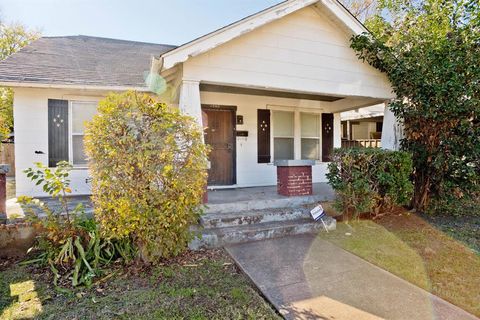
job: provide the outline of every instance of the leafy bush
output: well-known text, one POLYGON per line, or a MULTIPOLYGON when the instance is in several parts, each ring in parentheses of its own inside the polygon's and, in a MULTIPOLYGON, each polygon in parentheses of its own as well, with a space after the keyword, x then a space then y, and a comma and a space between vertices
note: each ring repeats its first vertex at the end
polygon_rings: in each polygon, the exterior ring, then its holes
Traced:
POLYGON ((419 211, 431 210, 440 202, 451 205, 459 201, 463 201, 462 196, 472 197, 480 185, 480 69, 477 64, 480 59, 480 8, 478 0, 459 1, 455 0, 425 0, 423 1, 400 1, 401 5, 395 4, 396 1, 379 1, 378 14, 369 24, 369 29, 374 33, 353 36, 351 45, 358 57, 384 73, 388 78, 397 97, 388 105, 397 118, 403 123, 405 136, 402 142, 402 148, 412 154, 414 169, 414 181, 415 187, 412 205, 419 211))
POLYGON ((206 183, 207 149, 202 140, 202 132, 191 118, 180 114, 177 109, 170 108, 146 94, 139 94, 133 91, 120 94, 112 94, 99 103, 98 114, 87 125, 85 143, 92 179, 92 190, 96 216, 106 236, 114 238, 133 237, 140 248, 142 259, 148 262, 178 254, 184 250, 193 236, 189 228, 191 224, 196 223, 202 212, 201 202, 206 183))
POLYGON ((450 194, 446 194, 441 197, 436 197, 432 199, 428 208, 427 212, 428 214, 443 215, 450 215, 458 217, 461 216, 480 216, 480 192, 473 192, 464 194, 460 194, 460 191, 457 189, 450 194))
POLYGON ((397 205, 405 205, 411 201, 413 186, 410 180, 412 172, 412 160, 409 153, 371 148, 355 148, 351 149, 335 149, 327 176, 329 183, 337 193, 336 207, 347 215, 352 213, 355 217, 360 213, 368 212, 375 216, 397 205))
POLYGON ((60 162, 55 169, 46 168, 41 163, 37 163, 35 169, 30 168, 24 171, 28 177, 38 185, 43 185, 43 190, 53 197, 58 199, 61 205, 58 210, 53 210, 40 200, 24 196, 19 198, 19 202, 24 205, 28 219, 39 227, 40 232, 34 249, 39 252, 36 258, 26 262, 49 266, 54 275, 54 282, 56 286, 59 280, 70 279, 73 286, 82 285, 91 285, 93 279, 103 273, 102 268, 106 267, 110 262, 121 259, 125 262, 132 260, 136 254, 134 247, 128 237, 117 240, 112 240, 101 237, 98 226, 95 220, 86 216, 82 204, 77 205, 74 209, 70 209, 67 194, 71 192, 69 185, 70 181, 68 177, 71 166, 66 162, 60 162), (46 217, 38 217, 32 206, 38 206, 44 213, 46 217))

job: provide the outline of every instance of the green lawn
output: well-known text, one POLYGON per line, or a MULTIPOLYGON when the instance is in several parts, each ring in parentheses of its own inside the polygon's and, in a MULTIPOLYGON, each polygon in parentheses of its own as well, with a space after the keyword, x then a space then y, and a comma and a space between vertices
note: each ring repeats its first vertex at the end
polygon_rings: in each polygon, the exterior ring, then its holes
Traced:
POLYGON ((201 253, 190 253, 166 264, 146 269, 133 266, 126 271, 119 271, 108 280, 98 283, 89 289, 63 290, 55 290, 52 286, 48 273, 41 273, 32 269, 17 265, 3 266, 0 276, 0 319, 27 319, 31 318, 48 319, 258 319, 281 319, 252 286, 248 280, 236 267, 223 251, 208 251, 201 253))
POLYGON ((376 221, 365 220, 337 223, 337 231, 326 234, 322 234, 321 237, 406 280, 480 317, 480 256, 471 249, 433 226, 418 216, 407 212, 402 213, 388 216, 376 221))

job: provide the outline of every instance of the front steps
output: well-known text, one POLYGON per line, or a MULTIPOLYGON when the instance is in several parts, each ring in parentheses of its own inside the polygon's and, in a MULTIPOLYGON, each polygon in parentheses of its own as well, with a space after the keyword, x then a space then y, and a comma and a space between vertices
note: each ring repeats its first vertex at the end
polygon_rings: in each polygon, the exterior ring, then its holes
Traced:
MULTIPOLYGON (((312 220, 309 212, 316 204, 305 204, 311 199, 300 197, 292 202, 293 198, 269 200, 271 208, 256 209, 265 206, 265 201, 248 201, 248 203, 236 203, 236 207, 237 211, 227 211, 234 209, 233 204, 225 204, 225 207, 220 204, 210 207, 200 221, 200 225, 197 231, 202 235, 193 240, 189 246, 193 251, 202 248, 210 248, 221 247, 226 245, 281 237, 291 235, 295 235, 308 233, 325 232, 324 226, 321 221, 316 222, 312 220), (290 205, 286 207, 278 207, 285 204, 290 205), (247 210, 249 207, 254 209, 247 210), (284 201, 288 199, 288 203, 284 201)), ((336 226, 336 220, 330 217, 325 217, 324 221, 328 230, 335 230, 336 226)))

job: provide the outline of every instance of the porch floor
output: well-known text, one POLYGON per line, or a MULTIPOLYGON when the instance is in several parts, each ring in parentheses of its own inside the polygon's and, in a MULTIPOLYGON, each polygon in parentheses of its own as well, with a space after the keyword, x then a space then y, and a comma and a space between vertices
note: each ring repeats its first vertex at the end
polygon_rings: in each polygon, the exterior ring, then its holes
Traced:
MULTIPOLYGON (((208 190, 208 204, 218 204, 231 203, 243 201, 262 201, 279 199, 300 198, 303 196, 291 197, 284 196, 277 193, 277 186, 265 186, 263 187, 248 187, 244 188, 218 189, 208 190)), ((330 185, 326 183, 313 183, 313 196, 321 195, 326 200, 334 200, 334 192, 330 185)))
MULTIPOLYGON (((296 196, 290 197, 279 195, 276 186, 257 187, 222 189, 208 190, 208 195, 207 212, 231 212, 240 211, 248 209, 260 209, 280 207, 288 207, 321 201, 328 201, 334 199, 334 190, 326 183, 313 183, 313 195, 307 196, 296 196)), ((7 199, 7 219, 25 218, 24 208, 17 203, 16 198, 7 199)), ((69 197, 69 209, 73 210, 79 203, 82 203, 87 214, 93 214, 93 206, 88 195, 76 196, 69 197)), ((40 198, 40 200, 48 205, 51 209, 58 210, 60 204, 57 199, 46 197, 40 198)), ((34 206, 32 208, 38 216, 44 216, 43 211, 34 206)))

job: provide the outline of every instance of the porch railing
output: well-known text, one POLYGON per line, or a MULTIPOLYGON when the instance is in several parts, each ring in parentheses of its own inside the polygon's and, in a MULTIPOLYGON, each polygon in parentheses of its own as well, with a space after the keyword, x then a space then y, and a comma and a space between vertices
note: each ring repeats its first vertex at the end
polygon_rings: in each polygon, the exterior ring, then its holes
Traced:
POLYGON ((381 146, 381 139, 360 139, 350 140, 342 139, 341 143, 341 147, 344 148, 363 147, 380 148, 381 146))

